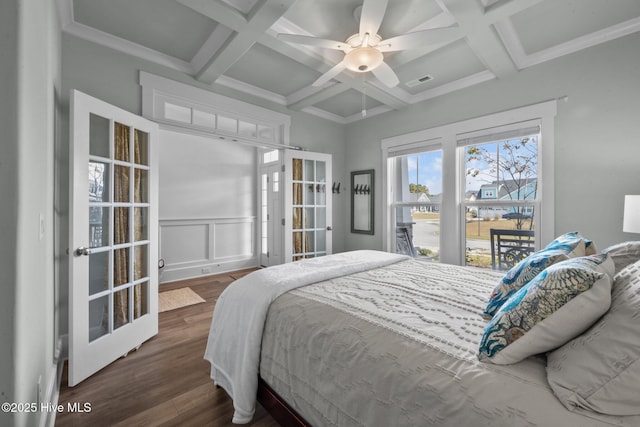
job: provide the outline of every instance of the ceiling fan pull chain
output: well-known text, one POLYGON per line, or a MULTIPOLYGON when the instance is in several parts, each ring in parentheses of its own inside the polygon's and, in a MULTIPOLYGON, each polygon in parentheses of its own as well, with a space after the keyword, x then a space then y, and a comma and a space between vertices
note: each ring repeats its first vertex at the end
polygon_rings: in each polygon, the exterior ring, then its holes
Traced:
POLYGON ((361 113, 363 118, 366 117, 366 86, 364 82, 364 75, 363 77, 363 81, 362 100, 362 111, 361 113))

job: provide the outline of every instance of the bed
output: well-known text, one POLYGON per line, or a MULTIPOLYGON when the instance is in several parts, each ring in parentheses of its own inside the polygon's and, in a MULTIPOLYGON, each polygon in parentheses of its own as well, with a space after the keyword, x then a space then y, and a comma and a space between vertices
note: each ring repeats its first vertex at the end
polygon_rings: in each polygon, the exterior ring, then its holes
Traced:
MULTIPOLYGON (((640 416, 635 414, 610 415, 561 402, 548 382, 547 357, 543 354, 533 355, 513 364, 496 364, 478 360, 478 348, 487 328, 487 322, 482 315, 487 305, 487 297, 505 274, 496 271, 421 261, 395 254, 375 251, 353 251, 259 270, 235 282, 226 289, 216 303, 205 357, 211 364, 211 378, 225 389, 234 401, 234 423, 243 424, 251 421, 258 396, 277 402, 299 425, 376 426, 639 426, 640 416)), ((628 392, 640 394, 640 387, 632 385, 628 392)))

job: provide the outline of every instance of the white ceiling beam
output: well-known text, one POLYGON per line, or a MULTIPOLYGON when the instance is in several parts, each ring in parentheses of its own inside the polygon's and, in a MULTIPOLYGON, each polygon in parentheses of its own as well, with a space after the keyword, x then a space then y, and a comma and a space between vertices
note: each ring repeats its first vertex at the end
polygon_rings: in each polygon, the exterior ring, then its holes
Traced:
POLYGON ((350 89, 350 87, 343 83, 333 83, 329 82, 327 85, 319 88, 313 87, 311 88, 316 89, 313 94, 308 94, 306 92, 304 97, 300 97, 302 91, 306 91, 304 89, 293 94, 287 97, 287 102, 291 97, 296 98, 298 96, 299 100, 287 103, 288 108, 295 110, 301 110, 340 94, 350 89))
POLYGON ((533 6, 545 0, 511 0, 496 3, 490 6, 485 9, 485 16, 489 23, 494 23, 499 22, 533 6))
POLYGON ((175 0, 178 2, 200 14, 201 14, 211 19, 216 22, 223 23, 223 25, 233 30, 238 32, 247 26, 247 20, 241 12, 227 4, 217 0, 175 0))
POLYGON ((196 73, 196 79, 207 84, 211 84, 222 75, 249 50, 271 25, 275 22, 294 4, 296 0, 259 0, 254 7, 249 15, 245 17, 238 11, 218 1, 204 0, 179 0, 184 6, 193 7, 198 12, 227 26, 227 22, 234 31, 221 46, 196 73), (215 15, 222 12, 223 16, 215 15))
MULTIPOLYGON (((444 10, 448 11, 456 20, 459 26, 466 34, 466 40, 469 46, 484 65, 489 70, 500 79, 517 73, 517 68, 498 35, 491 24, 490 20, 486 17, 484 9, 479 2, 466 0, 436 0, 440 7, 444 10)), ((522 6, 527 1, 523 0, 518 3, 522 6)))
POLYGON ((194 70, 202 70, 207 63, 223 45, 226 40, 232 35, 233 30, 223 25, 216 25, 215 29, 214 29, 195 55, 190 62, 194 70))

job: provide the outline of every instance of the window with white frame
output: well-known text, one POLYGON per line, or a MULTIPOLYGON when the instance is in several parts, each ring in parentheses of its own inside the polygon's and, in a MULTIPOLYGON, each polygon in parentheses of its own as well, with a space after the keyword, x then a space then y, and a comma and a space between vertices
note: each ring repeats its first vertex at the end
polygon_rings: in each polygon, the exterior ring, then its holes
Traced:
POLYGON ((457 146, 463 165, 458 172, 463 183, 460 196, 461 215, 464 219, 463 231, 466 264, 478 267, 489 267, 506 270, 534 251, 536 238, 536 212, 542 200, 542 193, 538 191, 540 139, 540 120, 534 120, 466 134, 458 135, 457 146))
POLYGON ((395 217, 395 252, 402 253, 430 260, 438 261, 440 249, 440 201, 442 197, 442 151, 437 146, 433 146, 415 153, 405 154, 401 152, 392 154, 389 159, 389 169, 393 170, 392 213, 395 217))
MULTIPOLYGON (((391 252, 406 252, 402 227, 410 229, 411 253, 447 263, 499 268, 502 264, 492 261, 492 236, 514 234, 512 244, 517 248, 509 252, 514 261, 551 241, 554 235, 553 188, 554 125, 556 109, 556 101, 543 103, 389 138, 382 140, 383 158, 383 200, 385 208, 383 212, 384 248, 391 252), (413 200, 410 191, 410 183, 422 184, 420 171, 424 168, 431 171, 440 170, 441 183, 437 188, 432 184, 428 191, 429 199, 413 200), (428 242, 435 242, 439 244, 431 257, 422 248, 429 248, 428 242), (421 155, 427 156, 417 168, 412 165, 421 155), (437 239, 430 238, 429 233, 437 233, 437 239), (422 221, 429 221, 429 227, 423 227, 422 221), (432 210, 426 219, 425 210, 432 210)), ((424 187, 429 187, 424 177, 424 187)))

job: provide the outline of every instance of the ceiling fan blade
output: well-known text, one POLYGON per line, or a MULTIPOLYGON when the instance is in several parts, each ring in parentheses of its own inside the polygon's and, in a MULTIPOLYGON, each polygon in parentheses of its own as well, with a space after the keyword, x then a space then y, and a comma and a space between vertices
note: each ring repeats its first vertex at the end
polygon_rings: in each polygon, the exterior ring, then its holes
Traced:
POLYGON ((399 80, 397 76, 390 66, 383 61, 379 66, 371 70, 375 77, 379 79, 382 83, 389 87, 394 87, 399 84, 399 80))
POLYGON ((386 52, 402 50, 412 49, 450 42, 460 38, 462 33, 458 27, 443 28, 433 29, 413 32, 383 40, 375 47, 382 52, 386 52))
POLYGON ((327 82, 336 76, 346 68, 346 64, 344 60, 337 64, 328 71, 319 77, 313 84, 311 85, 315 87, 320 86, 327 82))
POLYGON ((283 41, 293 43, 318 47, 330 49, 340 50, 346 52, 350 51, 352 48, 348 43, 325 39, 309 36, 290 34, 286 34, 282 33, 277 35, 277 38, 283 41))
POLYGON ((367 32, 372 36, 376 35, 379 29, 386 11, 388 0, 364 0, 361 13, 359 29, 359 33, 362 38, 367 32))

